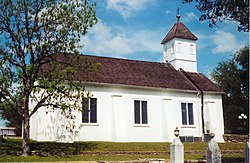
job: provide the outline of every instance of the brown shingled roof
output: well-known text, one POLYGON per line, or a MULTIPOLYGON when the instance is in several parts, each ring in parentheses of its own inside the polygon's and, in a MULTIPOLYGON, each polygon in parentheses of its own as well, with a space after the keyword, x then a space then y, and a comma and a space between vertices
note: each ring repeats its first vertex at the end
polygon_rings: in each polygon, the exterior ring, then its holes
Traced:
POLYGON ((202 73, 186 72, 185 72, 188 77, 190 77, 193 82, 194 82, 197 87, 203 91, 208 92, 216 92, 223 93, 223 90, 221 89, 209 79, 203 74, 202 73))
POLYGON ((198 90, 188 81, 187 81, 183 75, 172 67, 169 63, 147 62, 143 61, 131 60, 112 58, 92 56, 82 55, 86 58, 92 62, 96 63, 100 63, 101 65, 100 69, 95 72, 91 74, 87 74, 83 72, 79 72, 77 80, 83 80, 87 79, 86 76, 88 76, 88 82, 102 83, 123 85, 148 87, 161 88, 175 89, 186 90, 198 90))
MULTIPOLYGON (((180 71, 178 71, 169 63, 150 62, 133 60, 103 57, 86 55, 81 55, 78 59, 81 63, 82 70, 78 71, 74 74, 74 79, 77 81, 88 82, 93 83, 122 85, 131 86, 158 88, 173 89, 179 90, 198 91, 197 87, 180 71), (101 65, 97 71, 91 72, 85 70, 85 64, 89 64, 90 61, 93 64, 97 63, 101 65)), ((202 90, 207 91, 218 92, 222 92, 216 85, 203 75, 199 73, 195 73, 187 72, 187 73, 197 84, 202 90)), ((73 65, 79 62, 73 60, 75 59, 73 53, 72 55, 68 54, 66 60, 63 54, 57 54, 55 58, 62 66, 65 62, 73 65)), ((42 72, 47 71, 50 69, 48 66, 44 65, 42 72)))
POLYGON ((198 40, 198 38, 185 26, 182 22, 178 21, 177 21, 165 37, 162 41, 161 44, 163 44, 176 37, 176 38, 180 38, 192 40, 198 40))

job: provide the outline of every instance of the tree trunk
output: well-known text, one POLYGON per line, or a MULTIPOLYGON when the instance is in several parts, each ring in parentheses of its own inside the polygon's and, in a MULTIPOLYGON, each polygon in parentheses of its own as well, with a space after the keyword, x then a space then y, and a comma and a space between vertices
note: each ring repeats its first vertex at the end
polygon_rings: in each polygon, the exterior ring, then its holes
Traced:
POLYGON ((23 121, 23 135, 22 150, 22 156, 29 156, 30 154, 30 130, 29 121, 29 117, 25 117, 23 121))
POLYGON ((29 110, 29 95, 26 95, 23 99, 23 134, 22 151, 22 156, 29 156, 30 154, 30 126, 29 121, 30 123, 29 110))

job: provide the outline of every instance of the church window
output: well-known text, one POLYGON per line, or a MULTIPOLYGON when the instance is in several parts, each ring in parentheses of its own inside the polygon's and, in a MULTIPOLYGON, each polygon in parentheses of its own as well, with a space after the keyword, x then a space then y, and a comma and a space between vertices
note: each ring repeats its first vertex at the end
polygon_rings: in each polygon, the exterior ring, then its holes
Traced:
POLYGON ((181 43, 178 43, 178 52, 181 52, 182 48, 181 50, 181 43))
POLYGON ((169 46, 167 49, 168 52, 167 53, 169 56, 171 53, 171 48, 169 46))
POLYGON ((172 43, 171 48, 171 53, 174 53, 174 43, 172 43))
POLYGON ((168 54, 168 48, 166 47, 164 51, 164 58, 166 58, 168 54))
POLYGON ((194 125, 193 110, 193 103, 181 103, 182 119, 182 125, 194 125))
POLYGON ((194 45, 192 44, 190 44, 190 54, 194 54, 194 45))
POLYGON ((148 124, 147 111, 147 101, 137 100, 135 100, 134 103, 134 123, 137 124, 148 124))
POLYGON ((83 98, 82 109, 82 123, 97 123, 97 98, 83 98))

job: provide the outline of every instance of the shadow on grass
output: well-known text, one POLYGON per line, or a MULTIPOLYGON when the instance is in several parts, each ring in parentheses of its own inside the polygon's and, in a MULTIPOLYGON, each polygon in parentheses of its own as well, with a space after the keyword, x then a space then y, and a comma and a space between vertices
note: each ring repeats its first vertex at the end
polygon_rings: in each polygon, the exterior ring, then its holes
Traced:
POLYGON ((244 163, 245 162, 244 158, 240 157, 239 158, 235 157, 223 157, 222 159, 222 163, 244 163))
POLYGON ((79 154, 84 151, 92 150, 96 149, 98 145, 96 143, 92 142, 83 142, 69 143, 65 143, 47 142, 32 142, 31 145, 31 151, 33 151, 33 154, 40 155, 46 155, 44 156, 53 155, 57 155, 61 156, 70 155, 75 155, 79 154))
MULTIPOLYGON (((46 142, 41 142, 31 141, 30 143, 30 147, 32 152, 33 153, 31 154, 43 156, 42 155, 46 156, 55 155, 63 156, 68 155, 73 155, 80 154, 81 152, 93 150, 97 148, 98 144, 93 142, 84 142, 66 143, 46 142)), ((21 153, 22 149, 22 140, 14 139, 6 139, 5 141, 1 143, 0 150, 0 155, 18 155, 21 153)))

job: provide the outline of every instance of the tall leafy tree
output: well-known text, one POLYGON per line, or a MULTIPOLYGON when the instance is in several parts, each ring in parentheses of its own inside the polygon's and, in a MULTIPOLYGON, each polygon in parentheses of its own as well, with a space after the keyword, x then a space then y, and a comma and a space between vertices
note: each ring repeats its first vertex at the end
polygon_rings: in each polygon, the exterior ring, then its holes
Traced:
POLYGON ((211 27, 216 26, 217 22, 231 21, 235 21, 239 23, 238 28, 239 31, 243 31, 248 32, 249 30, 249 0, 182 0, 183 3, 189 3, 195 1, 196 3, 196 8, 203 13, 200 17, 200 21, 209 20, 210 22, 209 26, 211 27))
POLYGON ((88 0, 9 0, 1 0, 0 3, 0 92, 0 102, 10 106, 22 118, 23 124, 23 137, 22 156, 28 156, 30 152, 30 148, 29 144, 30 138, 30 129, 29 125, 31 116, 40 108, 43 106, 61 109, 65 113, 70 113, 71 109, 75 108, 77 99, 81 96, 80 86, 74 82, 73 74, 78 68, 91 70, 91 64, 84 64, 87 66, 81 66, 77 64, 79 59, 77 50, 80 46, 80 36, 86 34, 89 28, 96 24, 97 20, 95 10, 95 3, 88 0), (75 64, 69 64, 69 59, 72 59, 71 63, 75 64), (29 104, 34 101, 32 106, 29 104))
POLYGON ((223 96, 224 114, 225 126, 226 132, 233 133, 248 133, 249 129, 249 108, 248 110, 249 104, 249 47, 244 47, 235 53, 234 57, 225 61, 219 63, 217 68, 215 68, 211 74, 213 80, 226 92, 223 96), (242 114, 247 115, 247 119, 241 119, 237 118, 242 114))

